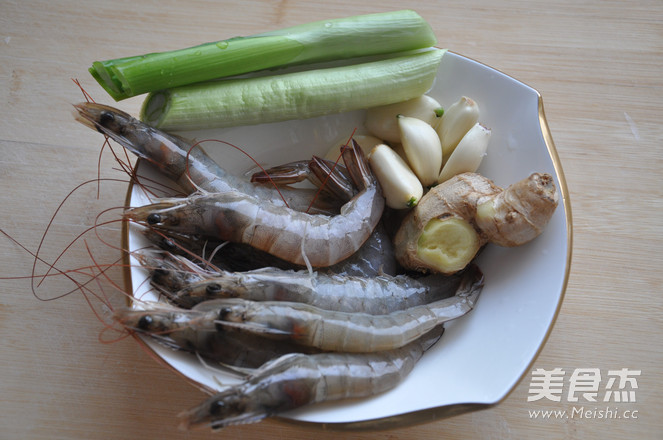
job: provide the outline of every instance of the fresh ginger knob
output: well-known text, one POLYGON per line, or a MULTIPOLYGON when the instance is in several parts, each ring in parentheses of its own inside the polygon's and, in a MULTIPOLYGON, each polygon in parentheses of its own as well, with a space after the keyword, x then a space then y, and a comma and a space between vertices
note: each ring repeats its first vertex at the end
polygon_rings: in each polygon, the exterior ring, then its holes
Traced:
POLYGON ((396 258, 403 267, 413 270, 438 272, 450 274, 462 269, 471 261, 482 246, 488 242, 508 247, 521 245, 537 237, 548 223, 558 203, 558 197, 552 175, 535 173, 503 190, 488 179, 476 173, 463 173, 431 189, 403 221, 394 239, 396 258))

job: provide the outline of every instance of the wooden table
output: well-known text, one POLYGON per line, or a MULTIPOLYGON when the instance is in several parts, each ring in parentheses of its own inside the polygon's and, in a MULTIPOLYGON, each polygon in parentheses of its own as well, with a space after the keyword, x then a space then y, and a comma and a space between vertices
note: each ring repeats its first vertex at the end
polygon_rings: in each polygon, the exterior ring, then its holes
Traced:
MULTIPOLYGON (((663 149, 663 3, 657 0, 622 1, 530 0, 445 2, 417 1, 408 3, 385 1, 370 7, 346 0, 275 2, 151 1, 0 1, 0 176, 2 209, 0 228, 34 252, 52 215, 75 185, 97 177, 100 136, 73 121, 70 105, 84 98, 72 79, 76 77, 95 100, 111 102, 86 71, 92 61, 187 46, 322 19, 411 7, 431 22, 441 45, 506 72, 540 91, 570 191, 573 213, 573 264, 563 305, 549 339, 531 369, 575 371, 582 368, 639 370, 635 402, 612 405, 629 411, 629 418, 573 417, 562 419, 533 417, 532 410, 574 410, 574 402, 527 401, 531 380, 529 373, 508 397, 494 408, 415 426, 379 432, 355 432, 353 439, 557 438, 661 438, 663 401, 662 287, 661 252, 663 248, 663 149)), ((197 403, 204 395, 172 372, 157 365, 131 338, 104 344, 117 336, 105 331, 80 293, 44 303, 33 297, 29 279, 3 279, 0 300, 0 439, 42 439, 211 438, 207 432, 178 432, 175 414, 197 403)), ((126 183, 105 181, 97 200, 97 185, 89 184, 76 191, 58 214, 41 252, 49 260, 104 209, 123 205, 126 183)), ((337 433, 270 420, 257 425, 226 428, 218 438, 336 438, 337 433)), ((30 275, 33 257, 3 236, 0 277, 30 275)), ((120 254, 95 242, 72 249, 61 263, 67 267, 85 266, 120 254)), ((63 277, 53 277, 37 289, 41 297, 50 297, 71 287, 63 277)), ((118 177, 112 157, 104 152, 101 162, 102 177, 118 177)), ((122 108, 136 115, 141 101, 139 97, 122 102, 122 108)), ((100 229, 117 234, 117 224, 100 229)), ((112 273, 111 280, 121 284, 121 276, 112 273)), ((107 282, 104 292, 117 296, 107 282)))

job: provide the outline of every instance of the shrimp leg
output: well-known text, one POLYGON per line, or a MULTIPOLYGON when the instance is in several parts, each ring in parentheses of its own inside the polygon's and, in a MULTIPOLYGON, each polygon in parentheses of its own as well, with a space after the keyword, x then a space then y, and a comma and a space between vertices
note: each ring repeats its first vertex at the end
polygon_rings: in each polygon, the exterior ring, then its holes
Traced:
POLYGON ((185 429, 195 426, 207 425, 214 429, 220 429, 228 425, 251 423, 306 405, 320 402, 373 396, 394 388, 409 374, 422 356, 440 337, 443 331, 441 325, 416 340, 401 348, 377 353, 346 353, 292 354, 284 356, 268 363, 253 373, 248 379, 213 396, 196 407, 181 413, 181 427, 185 429))

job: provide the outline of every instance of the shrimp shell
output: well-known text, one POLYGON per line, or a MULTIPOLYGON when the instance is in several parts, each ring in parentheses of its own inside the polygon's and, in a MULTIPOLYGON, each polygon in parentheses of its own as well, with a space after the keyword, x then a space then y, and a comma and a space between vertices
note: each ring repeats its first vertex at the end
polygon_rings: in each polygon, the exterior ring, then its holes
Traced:
POLYGON ((195 426, 207 425, 214 429, 219 429, 230 425, 252 423, 308 404, 352 398, 369 397, 393 389, 408 375, 425 352, 442 336, 443 326, 438 327, 402 348, 375 353, 348 353, 290 354, 268 363, 253 373, 248 379, 213 396, 196 407, 181 413, 181 428, 186 429, 195 426))
MULTIPOLYGON (((207 256, 211 255, 211 264, 227 271, 243 272, 268 267, 272 267, 284 270, 302 270, 303 266, 291 263, 245 244, 215 241, 203 241, 190 236, 170 234, 167 238, 150 228, 142 228, 141 231, 148 240, 159 248, 171 253, 189 256, 193 254, 200 256, 204 260, 208 260, 207 256)), ((373 277, 381 275, 396 275, 399 271, 398 265, 395 258, 393 246, 381 220, 373 232, 356 253, 340 262, 325 269, 327 273, 334 274, 367 277, 373 277)), ((172 293, 178 289, 171 289, 172 293)))
MULTIPOLYGON (((190 284, 175 293, 163 291, 170 301, 181 307, 189 308, 201 302, 221 298, 239 298, 255 301, 284 301, 308 304, 322 309, 343 312, 358 312, 376 315, 385 314, 433 302, 453 295, 461 282, 461 275, 449 276, 435 274, 414 278, 406 275, 390 276, 385 274, 372 277, 364 277, 334 274, 321 272, 311 273, 304 271, 284 271, 273 268, 266 268, 247 272, 220 272, 216 275, 190 284)), ((469 270, 462 275, 469 278, 477 275, 475 271, 469 270)))
POLYGON ((462 316, 472 310, 483 287, 483 276, 475 266, 476 276, 464 278, 455 296, 430 303, 382 315, 328 311, 307 304, 273 301, 256 302, 235 298, 205 301, 198 306, 207 310, 214 310, 218 315, 217 325, 234 328, 262 335, 269 338, 291 340, 299 344, 327 351, 350 352, 372 352, 398 348, 416 339, 436 326, 448 321, 462 316))

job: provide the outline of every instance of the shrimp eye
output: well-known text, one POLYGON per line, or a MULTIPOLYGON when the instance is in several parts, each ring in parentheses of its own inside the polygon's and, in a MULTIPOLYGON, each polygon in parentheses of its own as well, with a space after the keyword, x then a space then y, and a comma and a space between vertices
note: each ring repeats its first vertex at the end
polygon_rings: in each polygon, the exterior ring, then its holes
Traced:
POLYGON ((206 294, 211 296, 221 292, 222 289, 220 284, 217 283, 213 283, 206 286, 206 294))
POLYGON ((161 222, 161 217, 160 215, 156 213, 152 213, 147 216, 147 223, 151 225, 155 225, 161 222))
POLYGON ((148 330, 152 324, 153 323, 153 319, 152 317, 148 315, 144 315, 139 319, 138 324, 138 328, 142 330, 148 330))
POLYGON ((228 307, 225 307, 221 309, 219 313, 219 319, 224 320, 228 315, 232 313, 232 308, 228 307))
POLYGON ((104 111, 100 113, 99 119, 99 123, 100 125, 105 127, 109 125, 115 121, 114 115, 110 112, 104 111))
POLYGON ((209 411, 212 416, 217 416, 221 414, 225 408, 225 404, 222 400, 217 400, 213 402, 210 405, 209 411))
POLYGON ((166 269, 160 268, 156 268, 158 269, 154 269, 152 273, 152 280, 158 283, 161 279, 162 280, 168 276, 168 272, 166 269))
POLYGON ((163 247, 167 250, 172 250, 176 248, 174 241, 168 238, 165 238, 162 242, 163 247))

